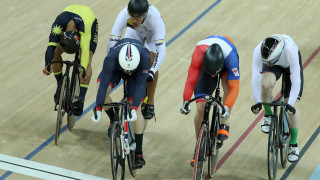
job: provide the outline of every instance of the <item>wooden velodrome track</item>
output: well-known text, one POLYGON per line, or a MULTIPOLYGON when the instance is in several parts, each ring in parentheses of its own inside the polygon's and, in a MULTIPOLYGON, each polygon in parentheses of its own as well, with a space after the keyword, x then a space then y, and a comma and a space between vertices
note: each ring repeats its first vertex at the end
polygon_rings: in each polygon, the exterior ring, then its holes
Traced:
MULTIPOLYGON (((103 113, 103 120, 95 125, 91 120, 93 104, 95 100, 97 89, 95 81, 101 70, 111 29, 118 13, 127 5, 128 1, 94 0, 67 1, 57 0, 0 0, 1 17, 0 40, 1 48, 0 61, 0 154, 16 157, 104 178, 111 178, 109 151, 110 145, 107 133, 108 117, 103 113), (93 61, 93 75, 86 98, 85 113, 76 124, 72 132, 66 130, 60 137, 59 146, 54 145, 53 135, 55 130, 56 114, 53 110, 53 96, 56 86, 56 81, 52 75, 48 76, 43 75, 44 57, 51 25, 58 14, 68 5, 74 3, 88 5, 94 12, 99 22, 99 41, 93 61)), ((144 136, 144 155, 147 163, 145 167, 137 172, 136 179, 192 179, 192 169, 189 165, 195 143, 193 120, 196 105, 192 105, 192 112, 187 116, 181 115, 179 111, 182 104, 182 95, 192 54, 197 42, 208 35, 215 34, 226 34, 234 41, 240 56, 240 93, 232 111, 230 136, 220 151, 220 166, 214 179, 267 179, 267 136, 260 131, 260 117, 251 114, 250 107, 254 102, 251 92, 251 66, 253 49, 259 41, 274 33, 282 33, 291 35, 299 47, 305 64, 304 75, 305 82, 303 96, 300 103, 301 119, 298 140, 301 153, 301 161, 284 169, 279 165, 277 178, 286 179, 308 179, 320 162, 320 141, 318 136, 319 130, 319 89, 320 65, 319 60, 320 32, 319 14, 320 1, 316 0, 267 1, 259 0, 228 0, 218 1, 196 0, 150 0, 149 2, 159 9, 165 22, 166 28, 167 56, 160 70, 155 107, 157 122, 150 121, 144 136)), ((0 179, 36 179, 37 174, 29 176, 14 172, 10 174, 0 162, 0 179)), ((112 93, 113 100, 118 100, 122 95, 122 87, 112 93)), ((126 179, 133 179, 127 170, 126 179)), ((275 96, 279 91, 278 86, 274 92, 275 96)), ((72 56, 64 56, 65 60, 72 56)), ((66 125, 66 118, 62 124, 66 125)))

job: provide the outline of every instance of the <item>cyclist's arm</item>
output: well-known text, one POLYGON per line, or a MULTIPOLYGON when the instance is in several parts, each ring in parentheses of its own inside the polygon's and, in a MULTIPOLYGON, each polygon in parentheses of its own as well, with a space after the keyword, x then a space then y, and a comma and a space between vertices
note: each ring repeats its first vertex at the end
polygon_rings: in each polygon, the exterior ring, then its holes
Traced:
POLYGON ((298 52, 298 49, 296 48, 290 48, 290 67, 290 73, 291 73, 290 77, 291 83, 291 88, 288 103, 289 104, 292 106, 293 106, 297 99, 298 98, 301 86, 301 79, 304 78, 300 76, 303 76, 302 71, 302 66, 300 63, 298 52))
POLYGON ((141 51, 141 62, 142 62, 139 66, 137 70, 137 74, 135 88, 135 95, 134 93, 132 108, 136 110, 139 106, 142 100, 145 96, 146 88, 146 84, 148 73, 150 71, 148 71, 150 63, 150 55, 149 51, 145 48, 144 47, 144 51, 141 51))
POLYGON ((45 55, 45 66, 49 63, 51 62, 54 57, 54 52, 58 44, 59 39, 60 35, 64 30, 63 27, 64 27, 62 23, 60 21, 60 14, 56 19, 52 25, 51 30, 49 37, 49 41, 47 49, 45 55))
POLYGON ((107 53, 110 51, 110 47, 111 49, 120 39, 123 31, 127 24, 127 19, 130 18, 127 11, 127 7, 125 7, 118 15, 114 24, 112 30, 109 41, 107 49, 107 53))
POLYGON ((157 55, 150 69, 154 74, 158 71, 161 66, 162 65, 166 55, 166 51, 165 38, 166 31, 164 22, 161 16, 159 11, 156 10, 152 15, 153 15, 152 24, 152 30, 155 41, 154 42, 156 46, 157 50, 157 55))
POLYGON ((80 40, 81 56, 81 64, 86 70, 87 68, 87 67, 89 63, 90 53, 89 54, 90 49, 91 33, 89 34, 81 32, 79 32, 81 36, 80 40))
POLYGON ((259 48, 261 43, 259 43, 259 45, 254 49, 253 56, 252 72, 252 76, 251 87, 254 99, 256 103, 261 102, 262 102, 261 97, 261 75, 260 73, 262 69, 262 62, 260 58, 260 48, 259 48))
POLYGON ((227 57, 225 60, 225 65, 228 71, 227 84, 229 88, 229 91, 224 105, 231 109, 235 102, 237 98, 239 91, 239 82, 240 76, 239 63, 239 59, 235 50, 233 50, 227 57))
POLYGON ((103 70, 102 68, 101 77, 100 85, 99 87, 96 99, 96 105, 102 107, 102 103, 103 105, 106 97, 106 93, 114 73, 118 73, 115 70, 116 65, 114 62, 116 61, 112 60, 109 56, 107 56, 104 61, 103 70))
POLYGON ((187 80, 185 84, 184 92, 183 97, 184 101, 188 101, 190 100, 194 90, 196 84, 199 78, 202 65, 203 65, 203 57, 205 50, 203 50, 201 49, 205 47, 204 46, 199 45, 201 46, 197 46, 193 54, 191 64, 188 71, 188 75, 187 80))

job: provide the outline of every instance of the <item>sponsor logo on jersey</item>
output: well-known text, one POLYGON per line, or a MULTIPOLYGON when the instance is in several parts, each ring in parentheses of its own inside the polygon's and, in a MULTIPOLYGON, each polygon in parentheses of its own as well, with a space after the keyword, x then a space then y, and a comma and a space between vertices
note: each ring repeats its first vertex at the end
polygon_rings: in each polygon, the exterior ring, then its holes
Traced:
POLYGON ((233 68, 232 70, 235 76, 240 76, 240 75, 237 68, 233 68))

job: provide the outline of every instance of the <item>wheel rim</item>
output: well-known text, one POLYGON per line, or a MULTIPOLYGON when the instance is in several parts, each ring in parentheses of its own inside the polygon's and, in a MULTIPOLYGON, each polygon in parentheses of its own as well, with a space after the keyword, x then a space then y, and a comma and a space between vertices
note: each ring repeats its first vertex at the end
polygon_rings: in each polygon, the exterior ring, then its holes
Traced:
POLYGON ((113 179, 123 179, 124 177, 125 165, 124 167, 125 161, 125 159, 122 159, 122 150, 120 132, 120 127, 118 123, 116 122, 115 121, 112 128, 111 141, 111 163, 111 167, 112 171, 113 179), (121 172, 117 171, 120 170, 121 172))

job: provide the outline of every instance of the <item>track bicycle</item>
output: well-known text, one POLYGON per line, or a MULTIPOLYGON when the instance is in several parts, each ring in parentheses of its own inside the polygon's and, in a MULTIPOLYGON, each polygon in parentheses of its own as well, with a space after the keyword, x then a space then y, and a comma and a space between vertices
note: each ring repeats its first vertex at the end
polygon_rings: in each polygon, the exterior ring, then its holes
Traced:
POLYGON ((81 68, 83 72, 82 76, 83 78, 86 76, 86 72, 85 67, 81 66, 79 56, 79 52, 77 52, 74 61, 51 61, 47 66, 47 70, 50 71, 50 65, 56 63, 61 63, 66 65, 66 69, 64 75, 63 73, 62 79, 58 87, 58 96, 59 100, 54 109, 56 111, 58 111, 57 116, 55 136, 55 143, 57 146, 61 130, 61 126, 63 117, 67 112, 67 119, 68 129, 71 131, 73 128, 77 118, 77 116, 74 116, 72 112, 72 103, 76 101, 77 101, 78 97, 80 93, 80 82, 79 78, 80 70, 81 68), (69 75, 71 67, 73 67, 71 77, 69 75))
POLYGON ((268 162, 268 175, 269 179, 276 179, 278 160, 278 149, 280 149, 280 159, 282 167, 285 168, 287 164, 287 161, 289 141, 291 139, 291 135, 289 131, 288 123, 287 119, 288 115, 286 111, 286 107, 287 103, 284 103, 284 89, 285 85, 284 76, 283 74, 282 81, 281 96, 276 100, 271 103, 259 103, 257 104, 272 106, 273 108, 273 113, 271 117, 270 132, 269 130, 268 141, 268 156, 267 154, 268 162), (279 113, 278 110, 279 106, 280 108, 279 113))
MULTIPOLYGON (((125 161, 127 157, 129 170, 131 175, 135 178, 137 169, 135 166, 135 152, 136 146, 134 132, 131 125, 130 125, 128 120, 126 114, 132 110, 131 105, 127 100, 127 81, 124 77, 123 87, 124 91, 124 95, 122 99, 118 102, 109 103, 102 106, 106 106, 113 107, 115 111, 115 115, 111 130, 111 138, 110 136, 111 142, 110 149, 111 165, 112 175, 114 180, 118 179, 125 180, 125 161)), ((97 115, 94 107, 94 114, 97 119, 97 115)), ((131 115, 131 113, 128 114, 131 115)))
POLYGON ((204 164, 208 157, 208 173, 210 177, 213 177, 216 171, 217 163, 218 159, 219 151, 224 142, 217 139, 217 134, 219 130, 220 126, 220 111, 225 112, 224 107, 221 102, 220 89, 219 85, 220 83, 220 77, 218 77, 218 83, 214 97, 210 95, 205 95, 194 98, 189 101, 186 105, 188 107, 190 103, 199 99, 204 99, 206 102, 204 113, 204 117, 202 122, 197 140, 195 152, 195 160, 193 172, 193 179, 198 180, 203 179, 203 170, 204 164), (209 122, 209 114, 212 105, 213 107, 211 125, 209 122))

